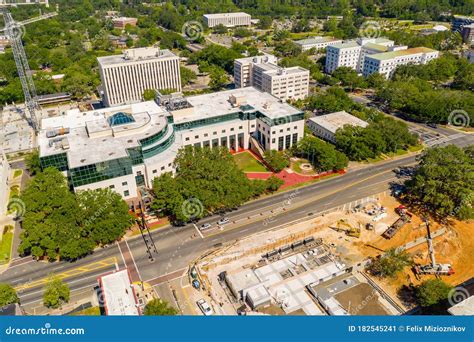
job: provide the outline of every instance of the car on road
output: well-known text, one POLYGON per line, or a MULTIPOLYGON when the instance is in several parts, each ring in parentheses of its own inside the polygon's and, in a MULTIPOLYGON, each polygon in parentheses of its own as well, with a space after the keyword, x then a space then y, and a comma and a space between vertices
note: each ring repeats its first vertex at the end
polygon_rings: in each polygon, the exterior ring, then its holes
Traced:
POLYGON ((229 218, 225 217, 221 218, 217 223, 218 225, 222 225, 226 224, 230 222, 229 218))
POLYGON ((199 229, 202 230, 210 229, 212 226, 210 223, 204 223, 206 224, 202 224, 199 229))
POLYGON ((200 288, 200 282, 196 279, 195 278, 192 282, 192 285, 194 288, 199 290, 200 288))
POLYGON ((204 299, 201 299, 197 301, 198 308, 199 307, 205 316, 210 316, 214 313, 212 309, 209 305, 204 299))

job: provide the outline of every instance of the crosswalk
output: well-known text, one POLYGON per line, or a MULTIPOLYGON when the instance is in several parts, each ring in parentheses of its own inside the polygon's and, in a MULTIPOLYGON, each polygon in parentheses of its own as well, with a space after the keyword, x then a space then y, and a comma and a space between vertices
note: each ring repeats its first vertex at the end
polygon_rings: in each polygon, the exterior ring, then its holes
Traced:
POLYGON ((447 136, 435 137, 424 141, 425 145, 429 147, 430 147, 443 144, 453 140, 455 140, 459 138, 461 138, 465 135, 462 133, 458 133, 453 135, 447 136))

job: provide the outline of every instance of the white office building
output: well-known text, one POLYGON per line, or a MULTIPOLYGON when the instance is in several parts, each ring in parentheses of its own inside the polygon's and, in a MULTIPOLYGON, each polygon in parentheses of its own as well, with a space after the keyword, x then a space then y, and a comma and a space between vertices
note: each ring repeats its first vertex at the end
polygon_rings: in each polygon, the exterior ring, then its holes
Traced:
POLYGON ((425 64, 434 59, 439 58, 439 51, 423 47, 418 47, 409 49, 394 51, 366 56, 365 59, 363 71, 363 75, 366 77, 373 73, 378 73, 383 75, 387 78, 390 78, 393 74, 396 68, 401 65, 414 64, 425 64))
POLYGON ((117 271, 99 277, 98 282, 101 289, 101 301, 107 316, 135 316, 140 315, 138 300, 135 290, 132 284, 131 278, 127 269, 117 271))
POLYGON ((344 111, 339 111, 341 112, 337 112, 310 118, 307 122, 307 125, 313 134, 322 139, 335 143, 336 141, 335 135, 337 130, 347 125, 363 127, 367 127, 368 123, 344 111))
POLYGON ((277 65, 277 58, 272 55, 259 56, 237 59, 234 62, 234 83, 237 88, 252 86, 258 89, 269 93, 277 97, 282 100, 299 99, 303 99, 308 96, 309 88, 309 71, 299 66, 286 68, 277 65))
POLYGON ((108 106, 112 106, 137 102, 142 100, 144 91, 148 89, 160 90, 167 89, 177 91, 181 91, 181 86, 179 57, 168 50, 163 50, 153 47, 124 50, 123 54, 103 57, 98 57, 99 70, 102 83, 104 103, 108 106))
POLYGON ((141 186, 151 188, 154 178, 165 172, 174 172, 173 163, 179 149, 184 146, 205 147, 225 146, 232 151, 247 149, 253 144, 264 150, 281 150, 290 148, 302 138, 304 133, 304 113, 268 93, 260 91, 252 87, 238 89, 184 98, 176 95, 163 96, 154 101, 150 101, 84 112, 74 109, 67 111, 65 115, 43 119, 38 139, 41 164, 43 168, 50 166, 56 167, 65 174, 74 190, 104 188, 109 187, 127 199, 137 198, 137 188, 141 186))
POLYGON ((9 183, 10 171, 10 166, 4 153, 0 150, 0 217, 6 214, 9 196, 9 183))
POLYGON ((384 38, 358 38, 357 40, 349 41, 343 43, 333 44, 327 48, 325 69, 327 73, 331 73, 339 67, 349 67, 361 73, 363 68, 364 59, 366 55, 389 51, 394 48, 394 42, 384 38))
POLYGON ((295 41, 295 44, 299 45, 301 48, 303 52, 312 49, 321 50, 326 48, 331 45, 340 44, 341 44, 343 40, 332 37, 323 37, 317 36, 319 37, 314 37, 295 41))
POLYGON ((222 25, 227 27, 246 26, 251 26, 251 15, 243 12, 234 12, 232 13, 224 13, 206 14, 203 16, 206 24, 209 28, 222 24, 222 25))

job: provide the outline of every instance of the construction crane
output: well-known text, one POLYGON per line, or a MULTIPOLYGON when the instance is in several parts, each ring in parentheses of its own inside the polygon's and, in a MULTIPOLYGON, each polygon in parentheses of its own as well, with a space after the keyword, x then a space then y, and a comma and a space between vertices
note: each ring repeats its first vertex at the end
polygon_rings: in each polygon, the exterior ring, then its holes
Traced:
POLYGON ((21 34, 21 27, 27 24, 52 17, 58 14, 54 12, 46 14, 21 22, 15 22, 8 8, 13 6, 24 5, 42 4, 49 7, 49 0, 23 0, 16 1, 0 0, 0 11, 2 12, 5 24, 4 30, 12 48, 14 58, 25 99, 25 105, 29 114, 27 118, 28 122, 36 133, 39 129, 39 125, 36 112, 40 108, 38 103, 36 90, 26 54, 22 43, 21 34))
POLYGON ((431 263, 426 265, 415 265, 413 269, 416 276, 427 274, 432 274, 437 276, 442 275, 451 275, 455 273, 454 269, 453 269, 451 264, 441 264, 436 262, 434 249, 430 229, 429 224, 429 220, 425 217, 425 221, 427 229, 427 238, 429 254, 431 263))

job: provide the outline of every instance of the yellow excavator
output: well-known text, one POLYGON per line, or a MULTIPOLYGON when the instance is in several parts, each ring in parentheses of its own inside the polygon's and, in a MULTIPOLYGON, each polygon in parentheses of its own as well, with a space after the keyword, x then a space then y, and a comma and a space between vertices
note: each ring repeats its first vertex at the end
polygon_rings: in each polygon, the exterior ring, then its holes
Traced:
POLYGON ((346 219, 340 219, 339 221, 338 219, 336 226, 331 228, 339 232, 344 232, 349 236, 353 237, 358 238, 360 237, 361 231, 360 227, 356 228, 357 227, 352 227, 347 221, 346 219))

